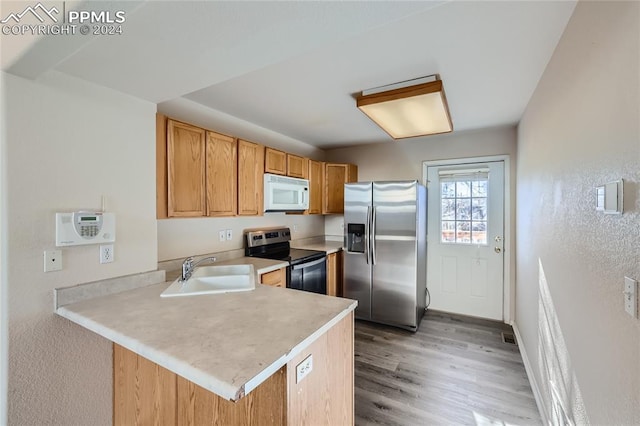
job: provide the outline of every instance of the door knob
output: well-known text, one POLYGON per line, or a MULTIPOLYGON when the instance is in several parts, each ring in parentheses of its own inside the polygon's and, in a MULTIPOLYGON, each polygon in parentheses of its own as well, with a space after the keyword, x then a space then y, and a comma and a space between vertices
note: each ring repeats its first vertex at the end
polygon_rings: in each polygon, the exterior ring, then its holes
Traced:
POLYGON ((500 252, 501 254, 502 249, 500 247, 496 247, 495 246, 494 251, 499 254, 500 252))

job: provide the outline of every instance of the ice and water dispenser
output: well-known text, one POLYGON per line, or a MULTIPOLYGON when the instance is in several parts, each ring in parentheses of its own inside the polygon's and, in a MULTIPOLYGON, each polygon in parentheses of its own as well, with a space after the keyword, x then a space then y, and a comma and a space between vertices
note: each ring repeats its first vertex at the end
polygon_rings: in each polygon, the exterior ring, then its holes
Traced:
POLYGON ((347 224, 347 252, 364 253, 365 251, 365 224, 347 224))

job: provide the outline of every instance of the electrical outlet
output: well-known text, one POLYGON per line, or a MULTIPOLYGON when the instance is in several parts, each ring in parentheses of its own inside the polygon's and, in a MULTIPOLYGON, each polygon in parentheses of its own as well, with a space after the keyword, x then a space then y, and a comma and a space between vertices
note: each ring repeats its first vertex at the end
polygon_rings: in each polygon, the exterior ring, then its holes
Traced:
POLYGON ((219 242, 223 242, 226 241, 226 231, 224 230, 220 230, 219 233, 219 242))
POLYGON ((637 281, 629 277, 625 277, 625 285, 623 293, 624 295, 624 299, 625 311, 630 315, 635 318, 637 317, 637 281))
POLYGON ((49 250, 44 252, 44 272, 49 272, 58 271, 62 270, 62 250, 49 250))
POLYGON ((312 371, 313 367, 312 356, 311 354, 296 366, 296 383, 299 383, 312 371))
POLYGON ((106 245, 101 245, 100 248, 100 262, 101 264, 112 263, 114 260, 114 247, 111 243, 106 245))
POLYGON ((226 239, 227 241, 231 241, 232 239, 233 234, 231 229, 227 229, 226 232, 226 239))

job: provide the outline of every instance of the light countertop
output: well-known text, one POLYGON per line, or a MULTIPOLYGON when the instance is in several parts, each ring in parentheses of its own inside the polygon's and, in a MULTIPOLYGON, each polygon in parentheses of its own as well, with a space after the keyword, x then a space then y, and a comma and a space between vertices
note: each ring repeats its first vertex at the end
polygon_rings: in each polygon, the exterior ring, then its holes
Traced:
MULTIPOLYGON (((171 281, 60 306, 56 313, 158 364, 228 400, 237 400, 247 394, 356 308, 357 301, 289 289, 257 285, 254 291, 186 297, 161 298, 160 295, 172 282, 171 281)), ((254 258, 238 258, 215 264, 253 264, 257 274, 265 273, 287 265, 283 262, 254 258)))
POLYGON ((310 243, 297 243, 295 242, 290 245, 294 248, 313 250, 323 251, 328 254, 335 253, 342 250, 342 241, 324 241, 326 242, 310 243))

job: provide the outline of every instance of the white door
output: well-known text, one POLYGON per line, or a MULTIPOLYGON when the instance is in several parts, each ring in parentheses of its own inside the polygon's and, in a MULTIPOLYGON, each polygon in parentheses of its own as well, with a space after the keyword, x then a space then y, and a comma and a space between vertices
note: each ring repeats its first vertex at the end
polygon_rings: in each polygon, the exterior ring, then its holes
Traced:
POLYGON ((498 320, 503 320, 504 220, 504 162, 497 161, 480 163, 427 167, 428 191, 428 223, 427 286, 430 296, 430 309, 498 320))

